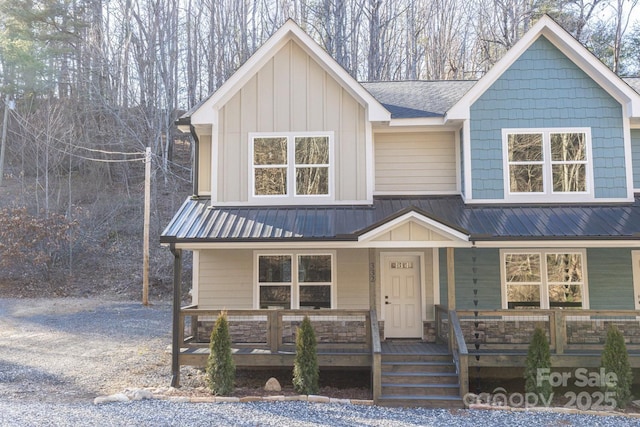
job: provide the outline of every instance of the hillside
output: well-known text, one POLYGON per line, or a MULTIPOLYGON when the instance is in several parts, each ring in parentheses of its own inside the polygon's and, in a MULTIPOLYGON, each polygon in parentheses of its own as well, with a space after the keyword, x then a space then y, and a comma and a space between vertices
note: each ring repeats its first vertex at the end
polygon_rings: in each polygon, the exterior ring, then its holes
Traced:
MULTIPOLYGON (((0 297, 94 297, 141 300, 142 288, 143 212, 144 190, 144 163, 135 162, 106 181, 80 168, 50 196, 52 205, 58 206, 57 212, 72 220, 75 224, 69 234, 70 240, 53 253, 51 264, 44 272, 24 261, 0 268, 0 297)), ((169 250, 160 246, 159 235, 187 196, 191 194, 190 169, 191 145, 183 142, 175 145, 172 171, 166 175, 155 165, 152 176, 152 198, 150 232, 150 301, 171 298, 173 258, 169 250)), ((20 174, 20 166, 10 159, 0 191, 0 209, 26 208, 29 215, 41 218, 45 215, 42 197, 42 177, 20 174)), ((190 283, 190 255, 186 254, 183 266, 185 283, 190 283)), ((0 257, 2 257, 1 243, 11 244, 0 240, 0 257)))

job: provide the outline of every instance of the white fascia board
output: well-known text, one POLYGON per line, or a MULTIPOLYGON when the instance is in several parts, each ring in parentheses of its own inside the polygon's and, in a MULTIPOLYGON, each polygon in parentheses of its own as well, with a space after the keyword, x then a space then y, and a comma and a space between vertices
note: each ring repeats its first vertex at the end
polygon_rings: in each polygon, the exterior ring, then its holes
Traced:
POLYGON ((405 118, 391 119, 388 125, 391 127, 406 127, 424 126, 428 127, 433 126, 445 126, 445 117, 425 117, 423 118, 405 118))
MULTIPOLYGON (((352 248, 372 248, 376 247, 383 248, 446 248, 450 247, 457 248, 468 248, 474 245, 478 248, 508 248, 512 249, 537 248, 627 248, 638 249, 640 245, 640 240, 525 240, 493 241, 463 241, 403 242, 381 241, 366 242, 346 241, 294 241, 260 242, 231 242, 175 243, 175 248, 186 250, 221 249, 254 249, 258 250, 275 249, 329 249, 352 248)), ((168 247, 169 243, 165 243, 160 246, 168 247)))
POLYGON ((556 23, 551 21, 559 30, 554 30, 549 27, 544 28, 542 34, 564 54, 577 65, 599 85, 609 93, 616 100, 626 107, 627 112, 626 117, 640 117, 640 95, 589 51, 579 42, 556 23))
POLYGON ((640 240, 511 240, 507 241, 475 241, 475 246, 479 248, 568 248, 636 248, 640 247, 640 240))
POLYGON ((238 89, 248 82, 259 69, 263 66, 283 47, 291 40, 295 40, 306 53, 312 56, 325 71, 342 84, 345 89, 360 102, 365 105, 369 121, 389 121, 392 115, 340 65, 290 18, 285 24, 281 27, 236 71, 191 117, 192 123, 200 123, 207 122, 207 112, 225 103, 235 94, 238 89))
MULTIPOLYGON (((391 230, 396 227, 412 220, 423 226, 452 239, 454 242, 457 241, 468 242, 470 237, 466 234, 461 232, 416 212, 412 211, 402 215, 392 220, 387 222, 372 230, 359 236, 358 241, 361 242, 367 242, 391 230)), ((447 243, 451 244, 451 242, 443 242, 447 243)))
POLYGON ((466 94, 447 112, 446 121, 468 119, 470 115, 470 107, 509 67, 542 35, 544 36, 593 79, 613 96, 618 101, 628 106, 628 112, 633 117, 640 116, 640 96, 619 77, 600 61, 569 33, 552 19, 545 14, 466 94))
POLYGON ((464 200, 465 204, 472 205, 500 205, 521 206, 545 204, 563 204, 568 206, 575 205, 582 205, 589 204, 595 206, 606 204, 625 204, 634 202, 634 197, 620 198, 589 198, 568 200, 566 197, 562 200, 562 195, 557 195, 558 197, 552 198, 547 195, 542 195, 538 197, 532 196, 525 196, 520 200, 490 199, 479 199, 465 198, 464 200))

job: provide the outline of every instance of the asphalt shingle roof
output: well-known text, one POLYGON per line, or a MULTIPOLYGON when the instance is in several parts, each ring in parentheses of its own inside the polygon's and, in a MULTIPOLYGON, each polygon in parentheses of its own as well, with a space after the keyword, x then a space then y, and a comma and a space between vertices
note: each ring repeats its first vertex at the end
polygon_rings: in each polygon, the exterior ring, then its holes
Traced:
POLYGON ((637 92, 640 93, 640 77, 623 77, 622 79, 633 89, 637 92))
POLYGON ((430 218, 467 235, 473 240, 595 240, 640 239, 640 196, 636 196, 634 203, 613 205, 575 205, 543 206, 465 205, 459 196, 427 196, 421 197, 376 197, 371 205, 337 206, 275 206, 253 207, 210 207, 210 199, 187 199, 160 237, 162 242, 253 242, 290 240, 305 241, 330 240, 353 241, 363 234, 405 213, 413 211, 430 218))
POLYGON ((368 91, 392 114, 392 118, 409 118, 442 117, 477 81, 461 81, 449 80, 447 81, 402 81, 368 82, 360 83, 368 91))

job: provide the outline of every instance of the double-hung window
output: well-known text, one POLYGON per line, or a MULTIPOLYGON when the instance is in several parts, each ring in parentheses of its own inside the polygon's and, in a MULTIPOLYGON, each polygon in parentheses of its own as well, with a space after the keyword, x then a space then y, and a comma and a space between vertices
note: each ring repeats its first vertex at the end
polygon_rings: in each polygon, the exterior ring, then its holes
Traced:
POLYGON ((504 308, 587 308, 587 287, 585 279, 585 252, 580 250, 502 250, 502 259, 503 303, 504 308))
POLYGON ((528 200, 535 201, 535 195, 543 196, 538 201, 550 200, 554 198, 565 201, 567 196, 587 197, 591 193, 590 176, 590 153, 591 143, 590 128, 579 128, 575 129, 503 129, 503 144, 505 156, 505 194, 507 198, 526 196, 528 200))
POLYGON ((251 186, 250 193, 253 201, 272 201, 276 198, 281 199, 289 199, 299 197, 311 198, 315 197, 325 201, 332 197, 332 135, 316 133, 286 133, 282 134, 250 134, 251 168, 251 186))
POLYGON ((257 308, 264 309, 313 309, 332 308, 334 304, 334 253, 279 253, 277 254, 257 254, 257 308))

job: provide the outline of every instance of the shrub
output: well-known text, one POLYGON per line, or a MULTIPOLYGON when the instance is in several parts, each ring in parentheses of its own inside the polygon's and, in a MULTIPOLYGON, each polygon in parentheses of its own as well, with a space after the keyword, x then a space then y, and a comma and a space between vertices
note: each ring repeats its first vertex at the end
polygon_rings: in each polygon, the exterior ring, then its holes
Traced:
POLYGON ((538 382, 538 369, 551 369, 550 352, 549 343, 544 330, 538 327, 535 331, 531 342, 528 348, 525 371, 524 375, 525 381, 525 391, 528 393, 534 393, 540 397, 547 402, 552 394, 552 386, 548 380, 538 382))
POLYGON ((49 279, 49 275, 56 262, 57 257, 63 248, 70 240, 70 232, 77 224, 73 221, 68 220, 65 216, 54 213, 44 214, 38 216, 30 214, 24 206, 20 208, 5 208, 0 210, 0 268, 4 271, 31 274, 35 271, 41 272, 44 279, 49 279))
POLYGON ((227 313, 222 311, 215 322, 211 335, 210 346, 210 354, 207 361, 206 372, 207 381, 213 394, 218 395, 227 395, 233 392, 235 376, 235 365, 233 361, 231 347, 231 340, 227 317, 227 313))
POLYGON ((293 379, 294 388, 298 393, 305 394, 317 394, 319 390, 319 369, 317 359, 317 344, 314 330, 311 324, 309 317, 305 316, 297 332, 296 341, 296 354, 294 362, 293 379))
POLYGON ((606 339, 601 359, 601 365, 604 370, 607 377, 611 374, 615 374, 614 380, 606 383, 604 392, 613 392, 615 403, 618 408, 624 408, 629 402, 631 398, 632 373, 628 358, 628 354, 623 334, 618 329, 615 325, 611 325, 608 330, 606 339))

